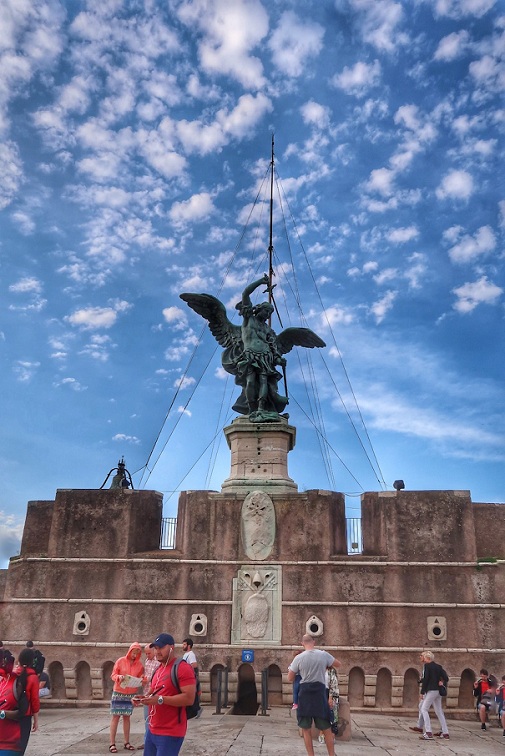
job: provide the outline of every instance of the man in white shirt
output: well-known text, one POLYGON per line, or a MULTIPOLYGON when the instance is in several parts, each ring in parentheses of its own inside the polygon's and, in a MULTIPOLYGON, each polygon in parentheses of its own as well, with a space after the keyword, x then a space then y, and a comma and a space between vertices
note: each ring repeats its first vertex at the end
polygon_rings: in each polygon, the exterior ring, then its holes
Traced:
POLYGON ((326 670, 332 667, 336 669, 342 664, 327 652, 316 648, 314 637, 305 634, 302 639, 302 644, 305 650, 294 658, 288 669, 288 681, 293 682, 297 674, 301 675, 298 707, 297 712, 298 724, 303 733, 304 742, 308 756, 314 756, 311 728, 314 720, 315 727, 323 733, 327 750, 329 756, 334 756, 334 738, 331 730, 330 713, 325 681, 326 670))
MULTIPOLYGON (((183 654, 183 658, 186 662, 192 666, 194 671, 197 683, 197 693, 199 697, 201 695, 201 691, 198 674, 198 665, 196 656, 192 649, 193 649, 193 640, 189 637, 184 639, 182 643, 183 654)), ((201 707, 196 715, 196 719, 200 717, 203 711, 201 707)))
POLYGON ((194 668, 196 675, 198 671, 198 665, 196 656, 192 649, 193 649, 193 640, 189 637, 184 639, 182 643, 183 655, 183 659, 194 668))

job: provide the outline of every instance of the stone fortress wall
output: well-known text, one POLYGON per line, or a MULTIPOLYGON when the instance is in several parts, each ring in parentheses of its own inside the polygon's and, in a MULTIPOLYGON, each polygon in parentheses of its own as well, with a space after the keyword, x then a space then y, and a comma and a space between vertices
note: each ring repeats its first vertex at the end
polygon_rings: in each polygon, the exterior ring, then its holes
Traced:
POLYGON ((256 480, 252 491, 187 491, 180 496, 175 551, 159 550, 163 495, 154 491, 112 490, 58 490, 54 501, 29 502, 20 555, 0 574, 0 636, 12 651, 19 650, 30 637, 43 649, 53 685, 53 698, 74 705, 101 705, 109 698, 111 666, 133 640, 149 642, 161 631, 171 632, 179 644, 188 634, 193 637, 200 667, 204 701, 215 700, 217 670, 226 666, 229 671, 229 701, 238 701, 241 689, 255 683, 259 693, 262 669, 269 668, 270 704, 291 704, 291 686, 286 679, 287 668, 307 630, 316 636, 318 644, 341 660, 340 688, 352 706, 403 712, 417 709, 418 652, 423 648, 432 649, 451 677, 446 705, 456 716, 472 709, 473 673, 484 665, 498 675, 505 674, 505 603, 505 505, 472 503, 468 491, 432 491, 366 492, 362 497, 363 554, 347 554, 344 495, 336 492, 269 489, 256 480), (252 662, 243 662, 245 650, 254 654, 252 662))

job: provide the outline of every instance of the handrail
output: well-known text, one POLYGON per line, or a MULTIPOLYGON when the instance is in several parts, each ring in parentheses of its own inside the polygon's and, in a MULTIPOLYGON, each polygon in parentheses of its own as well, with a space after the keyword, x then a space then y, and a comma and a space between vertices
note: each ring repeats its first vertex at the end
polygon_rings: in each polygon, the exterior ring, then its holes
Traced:
MULTIPOLYGON (((361 554, 363 550, 361 523, 361 518, 346 518, 346 532, 347 554, 361 554)), ((177 517, 162 518, 161 528, 160 549, 167 550, 171 550, 175 549, 175 545, 177 524, 177 517)))

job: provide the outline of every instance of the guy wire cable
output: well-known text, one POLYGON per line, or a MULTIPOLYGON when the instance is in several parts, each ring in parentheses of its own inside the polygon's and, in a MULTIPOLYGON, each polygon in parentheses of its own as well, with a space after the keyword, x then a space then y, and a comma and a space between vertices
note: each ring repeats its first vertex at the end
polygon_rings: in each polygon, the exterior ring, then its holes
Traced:
MULTIPOLYGON (((348 383, 356 408, 378 469, 381 477, 380 480, 376 474, 379 484, 387 488, 375 451, 356 397, 346 368, 343 360, 341 352, 337 345, 334 333, 328 318, 308 258, 297 228, 296 222, 292 214, 286 195, 284 194, 285 200, 289 210, 291 219, 311 277, 323 312, 335 346, 337 350, 344 374, 348 383)), ((345 410, 366 455, 371 465, 371 461, 364 447, 359 434, 349 413, 342 397, 335 384, 334 385, 345 410)), ((279 181, 281 188, 283 184, 279 181)), ((373 465, 371 466, 375 473, 373 465)))

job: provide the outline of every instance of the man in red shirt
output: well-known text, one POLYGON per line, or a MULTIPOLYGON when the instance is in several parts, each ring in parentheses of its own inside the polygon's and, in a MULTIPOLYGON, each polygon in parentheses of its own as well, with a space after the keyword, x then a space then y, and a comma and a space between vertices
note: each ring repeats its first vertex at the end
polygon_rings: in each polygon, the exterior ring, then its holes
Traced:
POLYGON ((134 703, 139 704, 149 705, 148 732, 146 736, 144 751, 145 756, 178 756, 187 730, 186 706, 193 704, 196 691, 196 681, 193 667, 182 660, 178 667, 177 674, 180 691, 174 686, 171 677, 172 668, 177 658, 174 652, 174 639, 169 633, 162 633, 149 645, 155 649, 155 655, 160 664, 153 676, 149 692, 146 696, 135 697, 134 703))

